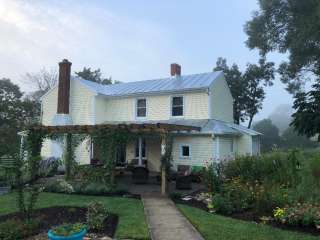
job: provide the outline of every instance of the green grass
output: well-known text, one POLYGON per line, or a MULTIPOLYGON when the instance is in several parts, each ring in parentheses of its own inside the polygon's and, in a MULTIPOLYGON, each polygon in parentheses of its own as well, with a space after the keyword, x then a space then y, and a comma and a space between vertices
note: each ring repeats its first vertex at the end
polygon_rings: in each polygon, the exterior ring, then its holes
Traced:
POLYGON ((198 230, 206 240, 235 240, 233 239, 242 240, 301 240, 301 239, 308 240, 315 240, 320 238, 314 236, 278 229, 270 226, 243 221, 208 213, 202 210, 184 205, 176 205, 180 210, 198 230))
MULTIPOLYGON (((105 204, 109 211, 119 216, 119 221, 115 237, 118 239, 124 239, 128 238, 133 239, 150 239, 149 237, 147 225, 145 219, 142 202, 140 200, 127 198, 113 197, 98 197, 94 196, 72 195, 62 194, 46 193, 42 193, 39 198, 37 208, 41 208, 53 206, 87 206, 88 203, 95 200, 99 201, 105 204)), ((17 211, 15 194, 11 193, 6 195, 0 196, 0 215, 8 213, 17 211)))

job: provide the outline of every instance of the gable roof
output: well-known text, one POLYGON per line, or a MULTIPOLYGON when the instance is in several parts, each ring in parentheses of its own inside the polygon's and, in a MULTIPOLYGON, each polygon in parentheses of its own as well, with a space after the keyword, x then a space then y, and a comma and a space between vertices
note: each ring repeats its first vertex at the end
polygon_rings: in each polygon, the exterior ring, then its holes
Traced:
POLYGON ((140 81, 134 82, 123 83, 108 85, 104 85, 89 81, 83 79, 78 77, 71 77, 75 80, 79 80, 83 84, 96 93, 111 97, 132 96, 132 95, 149 94, 169 93, 176 92, 184 92, 198 90, 204 90, 210 87, 213 82, 221 75, 223 74, 220 70, 215 72, 203 73, 199 74, 185 75, 160 79, 140 81))

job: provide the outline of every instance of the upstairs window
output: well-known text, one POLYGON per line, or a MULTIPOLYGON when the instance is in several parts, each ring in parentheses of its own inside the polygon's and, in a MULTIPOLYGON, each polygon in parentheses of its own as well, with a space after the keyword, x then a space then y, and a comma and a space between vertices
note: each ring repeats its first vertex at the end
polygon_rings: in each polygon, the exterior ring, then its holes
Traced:
POLYGON ((147 112, 146 105, 146 99, 137 99, 136 108, 136 117, 146 117, 146 110, 147 112))
POLYGON ((174 96, 176 97, 172 97, 172 116, 183 116, 184 113, 183 108, 184 107, 183 104, 184 100, 183 102, 183 97, 181 96, 174 96))

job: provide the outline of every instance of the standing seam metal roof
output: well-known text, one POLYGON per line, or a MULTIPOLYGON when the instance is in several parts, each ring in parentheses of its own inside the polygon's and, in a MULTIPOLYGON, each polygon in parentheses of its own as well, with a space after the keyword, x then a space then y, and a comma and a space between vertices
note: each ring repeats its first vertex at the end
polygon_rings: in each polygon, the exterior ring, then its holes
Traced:
POLYGON ((204 89, 208 88, 222 73, 220 70, 215 72, 204 73, 198 74, 187 75, 165 78, 161 79, 149 80, 133 82, 123 83, 108 85, 104 85, 89 81, 83 79, 78 77, 74 77, 72 78, 78 80, 92 90, 99 94, 113 97, 119 96, 123 96, 130 95, 160 93, 164 92, 189 91, 195 90, 204 89))

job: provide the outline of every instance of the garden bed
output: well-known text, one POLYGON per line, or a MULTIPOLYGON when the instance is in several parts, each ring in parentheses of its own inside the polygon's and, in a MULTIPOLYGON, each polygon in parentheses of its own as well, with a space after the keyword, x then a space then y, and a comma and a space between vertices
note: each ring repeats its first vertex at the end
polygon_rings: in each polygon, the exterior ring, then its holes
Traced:
MULTIPOLYGON (((35 235, 47 233, 53 226, 62 225, 60 224, 69 223, 86 222, 87 208, 79 207, 72 207, 57 206, 53 207, 45 208, 35 210, 33 214, 32 219, 37 220, 39 223, 38 227, 33 231, 32 235, 35 235)), ((118 216, 114 214, 109 213, 107 217, 104 222, 104 227, 100 232, 96 232, 88 231, 93 234, 97 237, 107 236, 112 238, 114 235, 117 227, 118 221, 118 216)), ((0 216, 0 222, 3 222, 7 220, 23 220, 23 215, 20 213, 11 213, 11 214, 0 216)))
MULTIPOLYGON (((220 214, 218 215, 226 216, 232 218, 251 222, 255 222, 261 224, 267 224, 274 227, 286 230, 294 231, 311 234, 315 236, 320 236, 320 229, 316 229, 315 227, 305 226, 294 226, 281 224, 277 222, 274 221, 273 222, 271 216, 269 221, 264 220, 263 217, 266 217, 266 215, 260 215, 255 212, 251 211, 247 211, 243 212, 233 213, 229 215, 225 214, 217 213, 214 214, 220 214)), ((174 197, 172 200, 177 204, 182 204, 193 207, 203 210, 210 213, 210 209, 209 209, 207 204, 202 200, 198 200, 198 198, 199 194, 204 193, 206 193, 202 191, 197 191, 192 193, 185 196, 179 197, 174 197)))

